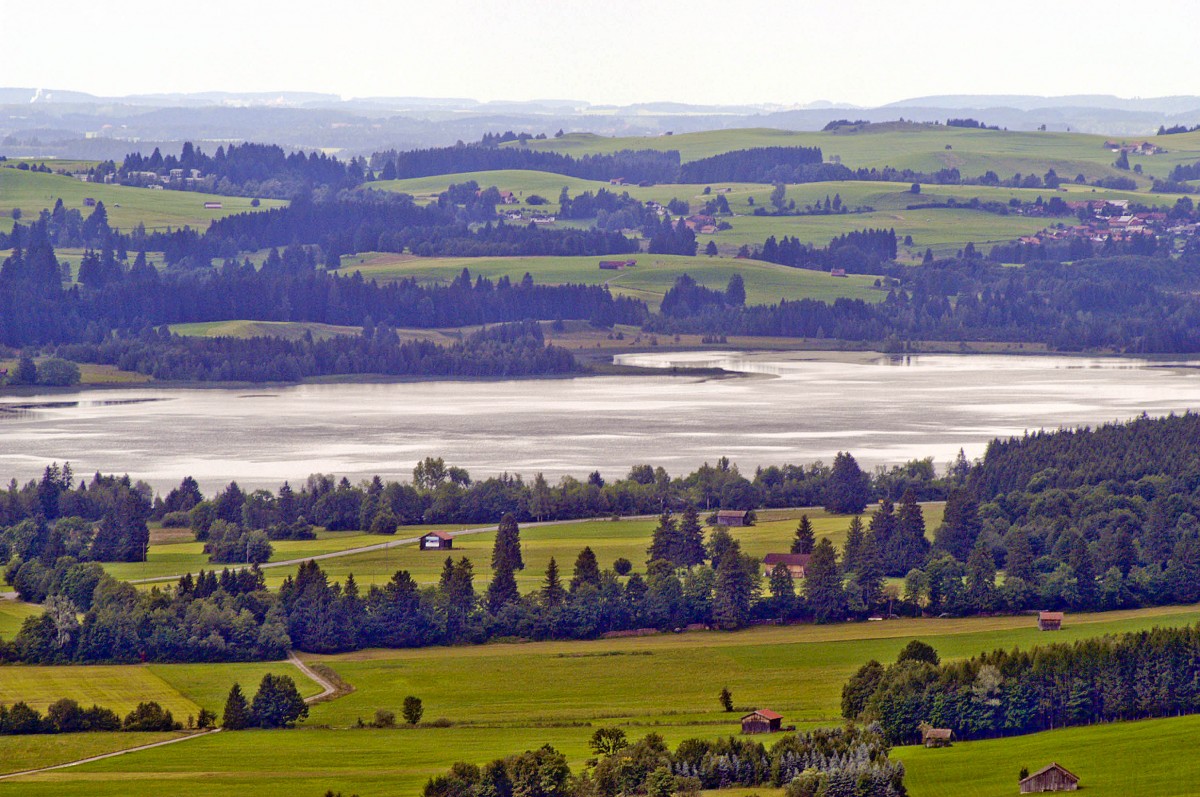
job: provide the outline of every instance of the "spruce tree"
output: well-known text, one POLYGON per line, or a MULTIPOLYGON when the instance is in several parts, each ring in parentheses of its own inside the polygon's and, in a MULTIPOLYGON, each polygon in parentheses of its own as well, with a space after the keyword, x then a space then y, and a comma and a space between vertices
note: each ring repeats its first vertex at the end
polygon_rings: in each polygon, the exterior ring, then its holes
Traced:
POLYGON ((703 530, 696 508, 690 503, 685 509, 680 518, 677 537, 678 543, 678 551, 675 558, 675 562, 678 566, 687 567, 703 564, 705 557, 704 539, 703 530))
POLYGON ((542 591, 542 600, 544 605, 548 607, 555 607, 561 604, 565 598, 566 592, 563 586, 555 558, 552 557, 547 567, 544 585, 542 591))
POLYGON ((857 572, 860 568, 860 564, 866 542, 861 516, 856 515, 851 521, 844 544, 842 565, 844 570, 848 572, 857 572))
POLYGON ((519 527, 515 518, 511 513, 506 513, 500 521, 493 548, 491 565, 494 572, 506 567, 514 571, 524 569, 519 532, 519 527))
POLYGON ((926 528, 922 510, 913 491, 909 489, 903 494, 896 517, 896 525, 894 554, 887 557, 885 569, 888 575, 902 576, 912 569, 922 567, 928 558, 930 546, 926 536, 926 528))
POLYGON ((790 552, 793 554, 811 554, 815 543, 815 537, 812 525, 806 514, 801 517, 792 542, 790 552))
POLYGON ((222 727, 227 730, 241 730, 251 726, 252 719, 249 706, 239 684, 235 682, 231 688, 225 704, 222 719, 222 727))
POLYGON ((492 580, 487 588, 486 599, 489 611, 493 614, 499 614, 505 605, 519 600, 519 593, 512 568, 506 565, 494 571, 492 580))
POLYGON ((835 622, 844 618, 846 601, 842 586, 841 575, 833 545, 828 539, 823 539, 814 548, 812 556, 806 569, 805 592, 809 609, 818 623, 835 622))
POLYGON ((574 565, 574 573, 570 585, 570 590, 573 594, 581 585, 588 584, 598 586, 600 582, 600 573, 597 558, 590 547, 585 547, 580 553, 574 565))
POLYGON ((647 551, 648 561, 664 561, 675 564, 675 554, 679 550, 678 527, 670 511, 666 509, 660 517, 658 525, 653 531, 651 544, 647 551))

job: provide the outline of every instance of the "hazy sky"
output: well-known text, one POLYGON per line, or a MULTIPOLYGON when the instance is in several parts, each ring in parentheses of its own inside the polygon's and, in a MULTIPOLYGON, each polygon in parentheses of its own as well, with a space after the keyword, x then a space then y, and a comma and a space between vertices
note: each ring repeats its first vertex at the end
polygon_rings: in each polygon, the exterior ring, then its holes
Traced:
POLYGON ((610 0, 435 0, 428 2, 276 2, 211 0, 201 3, 56 0, 49 4, 0 0, 0 85, 71 89, 106 95, 157 92, 314 90, 351 96, 468 97, 478 99, 568 98, 619 104, 664 100, 698 103, 804 103, 825 99, 871 105, 914 96, 955 93, 1110 94, 1126 97, 1200 93, 1194 67, 1200 2, 1164 0, 1142 5, 1104 0, 1002 0, 832 0, 825 2, 761 0, 692 0, 685 2, 610 0))

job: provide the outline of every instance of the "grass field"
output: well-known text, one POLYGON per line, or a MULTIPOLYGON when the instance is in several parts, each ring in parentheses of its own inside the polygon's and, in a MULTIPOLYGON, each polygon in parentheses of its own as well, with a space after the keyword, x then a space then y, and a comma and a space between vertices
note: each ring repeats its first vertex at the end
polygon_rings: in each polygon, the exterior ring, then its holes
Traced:
MULTIPOLYGON (((122 370, 115 366, 102 364, 82 363, 78 365, 80 372, 80 385, 89 385, 136 384, 150 382, 152 377, 140 373, 122 370)), ((10 373, 14 370, 18 361, 14 359, 0 359, 0 370, 8 369, 10 373)), ((36 362, 43 358, 34 358, 36 362)))
MULTIPOLYGON (((66 176, 0 168, 0 214, 7 219, 14 208, 21 209, 25 221, 34 220, 42 209, 51 210, 60 197, 67 209, 78 209, 86 219, 93 209, 84 206, 83 199, 90 197, 104 203, 110 224, 128 233, 140 222, 149 230, 188 226, 205 229, 212 220, 236 213, 253 210, 250 198, 220 196, 193 192, 158 190, 81 182, 66 176), (204 202, 219 201, 223 207, 219 210, 205 210, 204 202)), ((263 199, 261 209, 283 206, 285 201, 263 199)))
POLYGON ((631 255, 638 265, 622 271, 600 271, 597 257, 421 258, 380 253, 360 255, 344 264, 344 271, 359 270, 365 278, 386 281, 413 277, 424 283, 448 284, 466 267, 472 275, 496 279, 504 275, 517 282, 528 272, 540 283, 553 284, 573 283, 607 284, 613 292, 639 298, 656 308, 662 297, 680 275, 686 273, 702 285, 723 290, 734 273, 743 275, 748 304, 775 303, 784 298, 792 300, 807 298, 831 301, 837 298, 858 298, 868 301, 882 301, 887 293, 873 287, 876 276, 854 275, 844 278, 830 277, 826 272, 791 268, 765 262, 722 257, 659 255, 631 255))
MULTIPOLYGON (((44 767, 174 738, 182 734, 172 733, 74 733, 70 734, 21 736, 0 736, 0 774, 22 771, 33 768, 44 767)), ((0 780, 0 793, 4 793, 5 788, 4 782, 0 780)))
POLYGON ((906 784, 912 797, 1006 797, 1017 793, 1017 776, 1022 765, 1032 772, 1056 761, 1080 777, 1079 789, 1085 794, 1100 797, 1124 797, 1128 795, 1153 795, 1157 797, 1180 797, 1197 794, 1196 784, 1200 779, 1200 759, 1194 753, 1195 738, 1200 731, 1200 715, 1186 717, 1073 728, 1005 739, 958 743, 942 750, 907 747, 894 750, 892 756, 903 761, 907 770, 906 784))
MULTIPOLYGON (((511 644, 401 651, 371 651, 308 659, 329 664, 358 690, 338 700, 314 706, 307 726, 348 726, 384 707, 396 710, 407 693, 423 698, 427 720, 446 717, 454 727, 386 730, 308 729, 289 732, 222 733, 171 746, 0 784, 0 795, 150 795, 175 792, 268 797, 324 793, 325 789, 372 796, 417 794, 425 780, 460 759, 478 763, 550 742, 578 768, 589 754, 585 742, 597 725, 621 724, 632 739, 654 730, 673 745, 684 738, 735 733, 737 715, 720 712, 716 692, 728 684, 738 708, 771 706, 798 724, 837 722, 839 691, 846 676, 869 657, 890 660, 910 638, 925 638, 946 658, 973 655, 981 650, 1048 640, 1026 616, 760 628, 733 634, 711 632, 602 641, 511 644)), ((1188 718, 1074 729, 1003 740, 956 744, 945 751, 903 747, 892 752, 909 767, 908 787, 914 797, 971 795, 981 797, 1015 793, 1016 770, 1023 764, 1033 770, 1055 759, 1074 771, 1098 794, 1190 794, 1198 765, 1190 751, 1200 718, 1188 718), (1160 792, 1155 784, 1169 780, 1183 785, 1160 792), (1145 768, 1130 763, 1153 758, 1145 768)), ((1165 607, 1160 609, 1073 616, 1054 642, 1200 619, 1200 607, 1165 607)), ((209 670, 241 665, 186 665, 164 675, 162 666, 148 669, 191 696, 210 686, 177 686, 191 676, 206 684, 229 680, 208 675, 209 670)), ((22 761, 54 761, 53 737, 21 741, 0 740, 0 752, 23 746, 22 761)), ((744 795, 744 791, 716 792, 717 797, 744 795)), ((103 744, 93 736, 80 744, 103 744)))
POLYGON ((181 723, 204 707, 219 713, 231 685, 238 681, 252 695, 263 675, 269 673, 292 676, 303 696, 317 695, 322 689, 287 662, 260 663, 35 666, 17 665, 0 668, 0 705, 23 700, 41 711, 60 698, 69 697, 85 705, 97 704, 109 708, 123 716, 142 701, 155 700, 172 712, 181 723))
POLYGON ((41 606, 29 604, 14 600, 0 599, 0 638, 11 639, 20 628, 26 618, 41 613, 41 606))
POLYGON ((256 337, 276 337, 291 340, 300 340, 309 332, 316 341, 342 335, 355 335, 361 333, 361 327, 342 326, 312 322, 282 322, 239 320, 175 324, 170 327, 173 333, 184 336, 249 338, 256 337))
MULTIPOLYGON (((778 146, 820 146, 827 161, 836 156, 849 168, 908 168, 925 173, 956 166, 966 176, 978 176, 990 169, 1006 179, 1015 173, 1042 175, 1050 167, 1067 180, 1082 172, 1088 179, 1114 175, 1138 176, 1111 167, 1116 156, 1103 146, 1107 136, 1072 133, 999 131, 895 123, 872 126, 864 131, 820 132, 796 132, 762 128, 709 131, 668 136, 622 138, 580 133, 552 139, 528 141, 531 150, 555 151, 577 156, 629 149, 678 150, 684 162, 738 149, 778 146)), ((1193 163, 1200 158, 1200 138, 1195 133, 1148 138, 1168 150, 1166 154, 1131 157, 1131 164, 1141 164, 1146 175, 1165 176, 1176 163, 1193 163)), ((1139 136, 1128 141, 1148 140, 1139 136)))

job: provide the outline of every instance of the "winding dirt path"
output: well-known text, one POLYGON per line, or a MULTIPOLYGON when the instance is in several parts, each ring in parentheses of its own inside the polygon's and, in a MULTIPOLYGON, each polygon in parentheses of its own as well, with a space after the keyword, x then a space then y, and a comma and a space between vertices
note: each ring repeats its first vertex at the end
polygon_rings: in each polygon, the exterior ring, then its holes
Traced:
POLYGON ((4 774, 0 774, 0 780, 8 779, 63 769, 150 749, 178 743, 219 733, 221 729, 217 728, 180 737, 124 749, 46 767, 4 774))

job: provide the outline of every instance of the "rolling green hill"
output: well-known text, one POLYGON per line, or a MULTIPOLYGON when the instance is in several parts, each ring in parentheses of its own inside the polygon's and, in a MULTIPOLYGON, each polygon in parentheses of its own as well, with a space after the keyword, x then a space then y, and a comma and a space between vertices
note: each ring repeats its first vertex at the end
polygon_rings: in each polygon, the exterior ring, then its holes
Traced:
MULTIPOLYGON (((60 197, 68 209, 78 209, 86 218, 93 210, 83 204, 85 198, 93 198, 104 203, 110 224, 127 232, 141 222, 149 230, 188 226, 205 229, 212 220, 236 213, 253 210, 250 198, 221 196, 192 192, 160 190, 81 182, 68 176, 17 170, 13 168, 0 168, 0 215, 8 219, 14 209, 20 209, 24 220, 33 220, 42 209, 52 209, 60 197), (221 202, 222 210, 209 210, 204 208, 205 202, 221 202)), ((285 205, 282 200, 265 200, 260 201, 263 209, 285 205)))

